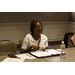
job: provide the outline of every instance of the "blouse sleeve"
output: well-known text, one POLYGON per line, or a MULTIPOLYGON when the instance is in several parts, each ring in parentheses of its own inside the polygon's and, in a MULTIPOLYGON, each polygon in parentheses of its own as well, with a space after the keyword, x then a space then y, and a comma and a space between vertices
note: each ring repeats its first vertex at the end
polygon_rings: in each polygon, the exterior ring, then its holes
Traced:
POLYGON ((21 48, 24 49, 26 49, 29 45, 29 37, 27 35, 24 39, 23 43, 21 48))

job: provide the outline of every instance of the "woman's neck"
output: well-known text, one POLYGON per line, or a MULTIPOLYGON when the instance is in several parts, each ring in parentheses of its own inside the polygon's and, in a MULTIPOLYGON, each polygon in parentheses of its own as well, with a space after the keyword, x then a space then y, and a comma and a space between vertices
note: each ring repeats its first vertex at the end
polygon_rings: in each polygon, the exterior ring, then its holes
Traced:
POLYGON ((34 39, 37 40, 40 38, 40 33, 39 35, 35 34, 31 34, 34 39))

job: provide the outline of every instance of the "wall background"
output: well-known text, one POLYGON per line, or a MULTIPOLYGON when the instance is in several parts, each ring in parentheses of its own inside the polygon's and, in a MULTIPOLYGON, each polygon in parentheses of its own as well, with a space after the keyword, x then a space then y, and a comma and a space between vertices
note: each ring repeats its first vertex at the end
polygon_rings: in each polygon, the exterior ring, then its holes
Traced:
POLYGON ((70 20, 70 16, 71 18, 70 14, 72 13, 68 12, 0 12, 0 40, 12 40, 16 42, 17 43, 19 43, 19 39, 21 36, 25 36, 26 34, 30 33, 30 22, 33 20, 39 20, 44 26, 43 33, 47 36, 49 41, 58 41, 63 40, 64 36, 64 34, 72 30, 70 28, 70 22, 69 24, 70 20))

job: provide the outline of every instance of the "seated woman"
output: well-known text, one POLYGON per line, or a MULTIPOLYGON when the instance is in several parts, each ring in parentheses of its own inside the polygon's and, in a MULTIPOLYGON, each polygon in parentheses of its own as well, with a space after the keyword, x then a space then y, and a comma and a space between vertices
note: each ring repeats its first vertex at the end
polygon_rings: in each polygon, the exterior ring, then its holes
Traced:
POLYGON ((30 25, 30 29, 31 33, 27 34, 24 39, 21 49, 21 53, 28 52, 33 49, 34 51, 34 49, 37 50, 43 50, 48 49, 48 38, 43 34, 41 34, 43 30, 43 24, 42 26, 41 22, 34 20, 33 20, 30 25))

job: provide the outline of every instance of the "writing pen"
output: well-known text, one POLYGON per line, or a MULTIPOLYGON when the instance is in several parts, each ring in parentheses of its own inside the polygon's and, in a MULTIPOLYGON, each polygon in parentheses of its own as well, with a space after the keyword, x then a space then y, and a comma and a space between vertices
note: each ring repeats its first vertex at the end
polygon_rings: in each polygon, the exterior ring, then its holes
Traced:
POLYGON ((49 51, 43 50, 43 52, 47 52, 49 51))
POLYGON ((27 54, 26 53, 27 56, 32 57, 31 55, 27 54))

